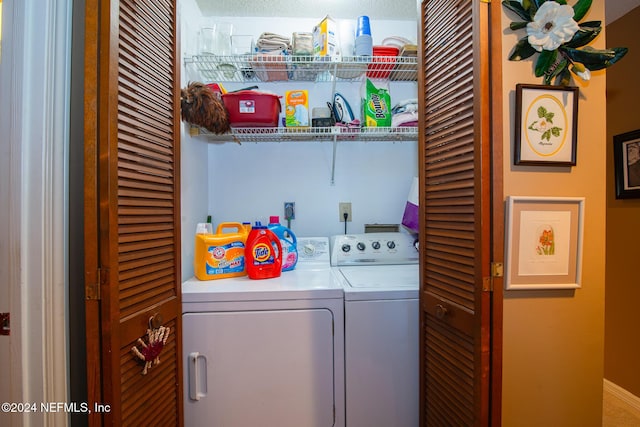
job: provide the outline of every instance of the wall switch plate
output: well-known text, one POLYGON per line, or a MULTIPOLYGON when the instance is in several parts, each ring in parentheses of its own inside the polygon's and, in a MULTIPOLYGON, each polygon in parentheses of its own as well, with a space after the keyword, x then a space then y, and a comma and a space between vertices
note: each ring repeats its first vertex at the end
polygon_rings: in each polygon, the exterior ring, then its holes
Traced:
POLYGON ((346 212, 347 216, 347 222, 351 222, 352 220, 352 209, 351 202, 340 202, 339 205, 339 219, 340 223, 345 221, 344 215, 346 212))

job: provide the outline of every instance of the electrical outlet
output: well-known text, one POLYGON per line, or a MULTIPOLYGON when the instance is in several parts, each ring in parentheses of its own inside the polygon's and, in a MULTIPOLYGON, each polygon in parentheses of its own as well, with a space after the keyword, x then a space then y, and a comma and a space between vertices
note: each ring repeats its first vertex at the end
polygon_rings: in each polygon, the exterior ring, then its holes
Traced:
POLYGON ((287 220, 291 220, 295 219, 295 202, 284 202, 284 219, 287 220))
POLYGON ((339 218, 340 222, 344 222, 345 220, 344 215, 346 212, 347 216, 347 222, 351 222, 352 220, 352 209, 351 202, 340 202, 339 205, 339 218))

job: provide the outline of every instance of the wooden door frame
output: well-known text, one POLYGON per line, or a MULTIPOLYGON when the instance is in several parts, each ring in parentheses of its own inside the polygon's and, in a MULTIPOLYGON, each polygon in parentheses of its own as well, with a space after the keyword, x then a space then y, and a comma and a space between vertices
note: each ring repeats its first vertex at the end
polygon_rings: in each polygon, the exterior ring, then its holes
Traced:
MULTIPOLYGON (((502 65, 502 5, 500 1, 491 2, 489 18, 490 24, 489 44, 490 48, 491 112, 491 125, 492 191, 491 197, 492 203, 492 242, 491 247, 493 262, 504 264, 504 214, 505 210, 503 182, 504 176, 504 159, 503 152, 504 148, 503 129, 502 65)), ((492 426, 502 426, 502 369, 503 347, 503 276, 492 275, 491 280, 492 284, 491 355, 490 419, 492 426)))
MULTIPOLYGON (((100 293, 101 283, 99 269, 98 232, 99 228, 98 217, 98 116, 98 96, 100 63, 99 54, 99 0, 86 0, 85 10, 84 93, 84 189, 85 283, 85 316, 87 367, 87 400, 92 407, 94 403, 103 403, 101 362, 100 293)), ((94 411, 89 414, 89 425, 94 426, 102 425, 102 415, 94 411)))

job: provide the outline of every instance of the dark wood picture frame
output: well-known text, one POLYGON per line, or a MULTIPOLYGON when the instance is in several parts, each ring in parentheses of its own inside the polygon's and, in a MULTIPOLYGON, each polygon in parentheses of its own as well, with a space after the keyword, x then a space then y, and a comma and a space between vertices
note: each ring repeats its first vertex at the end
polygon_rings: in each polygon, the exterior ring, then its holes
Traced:
POLYGON ((640 198, 640 129, 613 136, 614 150, 614 164, 616 191, 616 199, 640 198))
POLYGON ((576 166, 576 158, 578 119, 578 109, 579 87, 524 84, 516 84, 516 93, 515 138, 514 159, 514 165, 567 166, 576 166))

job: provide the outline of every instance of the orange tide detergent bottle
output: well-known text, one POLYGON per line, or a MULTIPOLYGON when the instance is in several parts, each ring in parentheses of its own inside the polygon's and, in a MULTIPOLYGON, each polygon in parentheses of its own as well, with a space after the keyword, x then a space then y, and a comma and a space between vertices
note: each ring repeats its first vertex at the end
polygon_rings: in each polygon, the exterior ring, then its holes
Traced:
POLYGON ((251 230, 247 239, 245 251, 246 269, 247 274, 250 279, 262 279, 278 277, 281 275, 282 259, 282 248, 279 238, 271 231, 266 226, 262 226, 260 222, 256 222, 254 227, 251 230))
POLYGON ((245 247, 248 234, 246 227, 239 223, 227 222, 219 224, 215 234, 201 230, 199 225, 195 238, 194 259, 194 272, 196 277, 201 280, 209 280, 240 276, 246 275, 245 264, 245 247))

